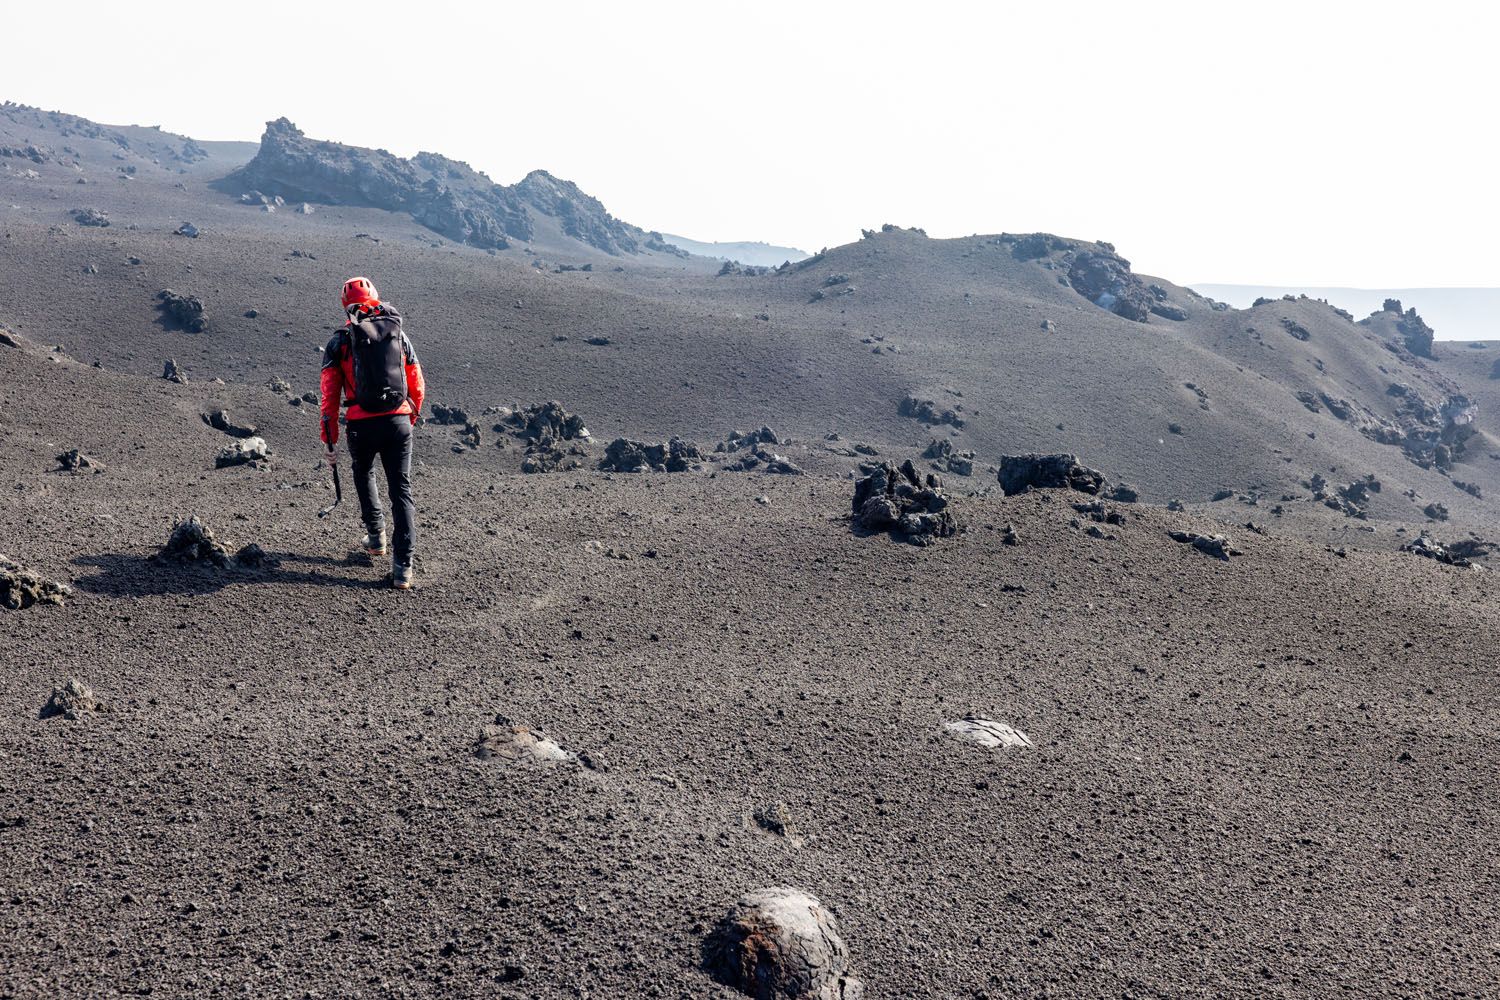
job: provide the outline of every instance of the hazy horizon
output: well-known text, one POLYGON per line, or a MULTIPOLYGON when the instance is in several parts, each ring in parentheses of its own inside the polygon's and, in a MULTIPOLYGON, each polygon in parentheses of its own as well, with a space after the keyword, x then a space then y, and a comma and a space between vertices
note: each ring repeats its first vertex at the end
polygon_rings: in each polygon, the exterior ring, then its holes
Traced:
POLYGON ((157 55, 133 62, 123 87, 114 61, 82 62, 59 74, 56 55, 77 30, 73 11, 27 7, 10 13, 14 45, 1 97, 115 124, 150 124, 205 140, 258 140, 265 121, 286 115, 310 135, 410 155, 424 148, 466 161, 506 184, 539 167, 577 182, 625 221, 705 242, 759 241, 815 251, 889 222, 945 236, 1042 230, 1114 243, 1141 271, 1177 280, 1209 274, 1217 283, 1357 287, 1487 286, 1500 271, 1500 251, 1486 235, 1500 223, 1500 201, 1489 197, 1490 139, 1473 125, 1473 95, 1488 91, 1488 43, 1500 13, 1466 10, 1461 33, 1446 5, 1267 4, 1248 14, 1181 3, 1076 5, 1067 10, 951 5, 921 19, 896 6, 838 4, 721 9, 671 2, 643 8, 584 3, 563 19, 537 8, 474 11, 435 1, 415 20, 406 7, 265 3, 250 24, 242 12, 174 2, 93 11, 89 30, 121 49, 157 55), (355 85, 338 82, 366 38, 383 60, 355 85))

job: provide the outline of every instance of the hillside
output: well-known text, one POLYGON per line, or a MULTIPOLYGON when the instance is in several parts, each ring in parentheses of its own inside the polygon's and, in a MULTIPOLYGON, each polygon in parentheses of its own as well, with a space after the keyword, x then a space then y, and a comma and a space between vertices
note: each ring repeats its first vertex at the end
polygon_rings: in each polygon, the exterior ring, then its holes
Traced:
POLYGON ((0 604, 34 590, 43 603, 0 612, 7 667, 0 677, 0 996, 743 997, 705 970, 706 940, 742 893, 786 884, 816 895, 834 916, 867 997, 1479 997, 1500 976, 1496 717, 1500 586, 1491 570, 1500 495, 1500 344, 1429 343, 1420 300, 1357 317, 1305 296, 1233 309, 1130 267, 1125 248, 1042 233, 939 240, 892 225, 783 268, 739 266, 652 250, 587 194, 544 173, 507 188, 432 153, 407 161, 281 134, 295 170, 254 144, 212 143, 4 105, 0 110, 0 482, 0 604), (358 551, 353 495, 336 508, 310 399, 343 279, 358 272, 401 308, 428 375, 427 420, 417 428, 418 590, 381 587, 383 567, 358 551), (957 530, 914 545, 851 519, 856 477, 904 459, 942 475, 942 501, 957 530), (1048 489, 1002 495, 1003 458, 1062 450, 1139 494, 1048 489), (678 472, 604 469, 622 434, 647 446, 678 436, 702 449, 678 472), (1409 550, 1424 533, 1465 556, 1448 564, 1409 550), (981 721, 1014 727, 1007 746, 966 741, 981 721), (527 430, 547 399, 582 419, 527 430), (215 537, 166 545, 191 514, 215 537), (238 462, 253 436, 269 453, 238 462))
POLYGON ((1242 308, 1247 307, 1257 298, 1279 298, 1287 294, 1305 294, 1312 298, 1323 299, 1361 316, 1379 311, 1387 298, 1420 304, 1422 313, 1438 332, 1440 339, 1457 341, 1494 340, 1500 337, 1500 288, 1408 288, 1372 289, 1337 287, 1304 287, 1195 283, 1191 286, 1205 295, 1242 308))
POLYGON ((571 183, 536 169, 511 188, 497 184, 466 164, 426 151, 409 160, 387 152, 310 139, 285 117, 269 123, 253 159, 216 186, 259 208, 273 210, 285 202, 362 206, 409 214, 416 222, 456 242, 488 250, 507 250, 513 242, 532 243, 549 229, 559 230, 563 239, 551 244, 555 247, 575 243, 610 256, 647 255, 687 258, 691 255, 666 242, 659 233, 649 233, 612 217, 600 202, 571 183), (538 216, 549 220, 550 226, 538 227, 538 216))
MULTIPOLYGON (((844 446, 822 447, 829 432, 892 454, 915 455, 937 437, 975 455, 981 474, 1006 453, 1071 451, 1155 501, 1205 502, 1222 493, 1311 512, 1328 531, 1343 531, 1344 518, 1311 499, 1314 474, 1340 486, 1372 474, 1386 486, 1369 508, 1377 519, 1421 521, 1427 503, 1445 504, 1457 529, 1482 530, 1494 509, 1454 483, 1499 497, 1492 410, 1462 429, 1447 426, 1455 396, 1474 395, 1441 360, 1462 348, 1438 342, 1436 361, 1393 348, 1401 333, 1363 325, 1314 299, 1276 300, 1248 310, 1223 309, 1168 281, 1134 275, 1111 248, 1042 235, 938 240, 892 226, 781 270, 692 271, 680 257, 609 254, 567 237, 555 216, 530 213, 539 248, 543 226, 567 253, 516 246, 493 253, 438 238, 408 213, 349 204, 267 212, 220 192, 222 176, 243 176, 221 160, 141 164, 134 174, 121 174, 114 144, 95 139, 93 158, 28 165, 35 177, 6 174, 9 237, 0 248, 0 321, 39 342, 62 343, 79 359, 150 376, 172 357, 192 376, 258 384, 279 376, 303 391, 314 387, 316 353, 338 316, 335 291, 349 274, 366 273, 407 315, 433 383, 433 400, 476 412, 493 405, 557 398, 599 432, 662 440, 675 433, 709 446, 731 432, 771 424, 837 465, 844 446), (189 334, 163 321, 156 294, 166 288, 201 299, 210 318, 205 334, 189 334), (927 423, 900 413, 908 396, 956 413, 963 425, 927 423), (71 210, 93 207, 113 220, 108 228, 79 225, 71 210), (1431 461, 1445 434, 1456 439, 1444 466, 1431 461), (185 221, 198 227, 197 239, 174 234, 185 221)), ((485 448, 472 460, 498 460, 485 448)))

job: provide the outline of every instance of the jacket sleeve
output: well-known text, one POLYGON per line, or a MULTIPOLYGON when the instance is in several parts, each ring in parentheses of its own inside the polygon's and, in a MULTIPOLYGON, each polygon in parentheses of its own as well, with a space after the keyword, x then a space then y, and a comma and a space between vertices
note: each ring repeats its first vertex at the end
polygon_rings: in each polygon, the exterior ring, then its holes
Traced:
POLYGON ((406 358, 405 371, 409 401, 412 412, 411 420, 414 425, 420 416, 425 394, 425 379, 420 363, 409 340, 406 340, 406 358))
POLYGON ((345 388, 338 346, 338 338, 333 338, 325 348, 320 378, 320 437, 325 444, 332 446, 337 444, 339 433, 339 410, 345 388))

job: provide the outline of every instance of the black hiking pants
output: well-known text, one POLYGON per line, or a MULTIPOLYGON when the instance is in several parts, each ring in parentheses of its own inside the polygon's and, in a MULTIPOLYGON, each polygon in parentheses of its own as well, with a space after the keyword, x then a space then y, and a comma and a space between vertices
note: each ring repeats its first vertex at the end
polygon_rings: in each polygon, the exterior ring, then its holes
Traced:
POLYGON ((413 431, 409 416, 397 414, 348 421, 346 430, 352 463, 353 478, 366 531, 377 534, 383 530, 384 516, 379 497, 375 494, 375 464, 377 457, 385 472, 393 522, 392 544, 395 561, 410 566, 415 538, 415 513, 410 484, 413 431))

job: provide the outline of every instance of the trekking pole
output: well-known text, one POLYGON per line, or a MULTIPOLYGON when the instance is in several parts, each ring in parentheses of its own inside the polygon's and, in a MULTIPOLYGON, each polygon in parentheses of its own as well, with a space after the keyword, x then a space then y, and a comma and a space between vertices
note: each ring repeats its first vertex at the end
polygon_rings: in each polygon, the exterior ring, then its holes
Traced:
MULTIPOLYGON (((331 464, 335 494, 335 500, 332 504, 320 510, 317 515, 320 519, 328 516, 342 500, 341 476, 336 460, 331 464)), ((328 432, 327 418, 324 418, 324 439, 331 437, 328 432)), ((331 442, 327 444, 328 454, 333 455, 336 448, 331 442)))

